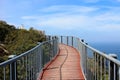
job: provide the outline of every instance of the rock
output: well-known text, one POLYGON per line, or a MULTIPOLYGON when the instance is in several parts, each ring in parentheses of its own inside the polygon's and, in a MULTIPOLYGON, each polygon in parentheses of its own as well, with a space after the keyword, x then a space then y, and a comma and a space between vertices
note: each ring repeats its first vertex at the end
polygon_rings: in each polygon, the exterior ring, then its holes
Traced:
POLYGON ((4 44, 0 44, 0 56, 4 56, 9 54, 9 51, 6 49, 4 44))

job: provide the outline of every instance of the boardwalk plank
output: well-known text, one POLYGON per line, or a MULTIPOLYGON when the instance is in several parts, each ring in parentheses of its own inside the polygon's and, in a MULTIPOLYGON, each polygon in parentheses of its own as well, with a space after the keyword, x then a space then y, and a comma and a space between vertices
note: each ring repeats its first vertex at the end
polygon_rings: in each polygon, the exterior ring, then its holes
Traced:
POLYGON ((53 60, 51 64, 47 67, 46 68, 44 71, 43 75, 42 73, 43 76, 38 79, 41 80, 39 79, 43 80, 85 80, 81 69, 80 62, 80 58, 79 54, 76 49, 75 49, 71 47, 66 45, 61 44, 59 45, 60 51, 60 52, 55 60, 53 60))

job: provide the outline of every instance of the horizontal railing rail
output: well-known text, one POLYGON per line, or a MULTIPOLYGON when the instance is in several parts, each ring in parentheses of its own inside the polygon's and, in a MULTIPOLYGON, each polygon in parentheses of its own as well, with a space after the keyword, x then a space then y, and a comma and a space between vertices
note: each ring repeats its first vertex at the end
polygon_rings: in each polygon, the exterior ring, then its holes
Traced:
POLYGON ((59 43, 61 43, 71 46, 75 48, 79 51, 81 60, 80 59, 81 63, 82 69, 85 76, 86 80, 120 80, 120 61, 110 56, 109 55, 102 52, 96 49, 95 49, 87 44, 88 43, 85 43, 83 39, 81 39, 71 36, 61 36, 57 37, 59 38, 59 43))
POLYGON ((95 52, 104 57, 107 57, 105 58, 113 62, 119 66, 120 66, 120 61, 104 53, 92 47, 85 44, 84 43, 85 46, 95 52))
POLYGON ((36 80, 38 76, 40 71, 41 71, 45 64, 49 62, 58 52, 58 40, 57 38, 53 38, 53 39, 40 43, 35 47, 32 49, 24 53, 23 53, 20 55, 13 57, 13 58, 1 63, 0 64, 0 80, 36 80))

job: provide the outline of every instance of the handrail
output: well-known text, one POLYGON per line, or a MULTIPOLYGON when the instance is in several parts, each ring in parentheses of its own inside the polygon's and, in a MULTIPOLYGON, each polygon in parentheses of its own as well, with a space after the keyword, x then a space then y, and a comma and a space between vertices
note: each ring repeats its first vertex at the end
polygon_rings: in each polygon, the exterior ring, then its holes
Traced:
POLYGON ((7 79, 12 80, 36 80, 38 76, 38 73, 41 71, 45 64, 49 62, 58 52, 58 39, 56 38, 52 38, 54 39, 48 40, 39 44, 35 47, 30 50, 27 51, 17 56, 13 57, 13 58, 1 63, 0 64, 0 80, 9 80, 7 79), (22 71, 22 75, 21 73, 22 71))
POLYGON ((34 50, 40 46, 48 42, 53 41, 51 40, 47 40, 49 41, 45 41, 31 49, 15 57, 11 59, 5 61, 1 63, 0 62, 0 67, 3 66, 5 66, 19 59, 24 56, 25 56, 27 55, 32 53, 28 53, 34 50))
POLYGON ((90 46, 84 42, 85 41, 81 39, 81 41, 79 38, 71 36, 59 36, 58 39, 59 37, 59 42, 73 47, 77 49, 79 51, 81 59, 80 62, 81 60, 81 66, 83 71, 86 78, 86 80, 120 80, 120 61, 100 51, 90 46))
POLYGON ((120 66, 120 61, 119 60, 112 57, 96 49, 90 46, 85 44, 86 43, 83 43, 86 47, 101 55, 102 56, 106 57, 106 59, 110 60, 116 64, 120 66))

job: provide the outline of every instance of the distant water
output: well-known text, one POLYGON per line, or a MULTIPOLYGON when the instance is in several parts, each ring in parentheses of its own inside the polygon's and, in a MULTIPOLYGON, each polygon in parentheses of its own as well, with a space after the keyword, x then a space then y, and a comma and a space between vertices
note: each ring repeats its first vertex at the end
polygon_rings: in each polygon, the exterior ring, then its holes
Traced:
POLYGON ((119 61, 120 59, 120 43, 93 43, 89 45, 96 49, 98 49, 98 50, 106 53, 107 54, 113 53, 117 54, 119 61))

